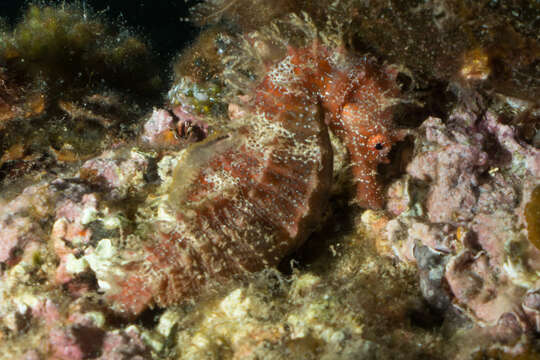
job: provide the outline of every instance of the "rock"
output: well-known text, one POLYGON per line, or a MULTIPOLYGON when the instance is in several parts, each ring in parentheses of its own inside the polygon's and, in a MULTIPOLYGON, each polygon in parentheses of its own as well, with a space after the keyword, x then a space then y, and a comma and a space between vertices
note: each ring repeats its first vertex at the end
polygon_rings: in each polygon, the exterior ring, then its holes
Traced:
POLYGON ((142 136, 142 140, 153 146, 158 147, 176 146, 180 144, 176 130, 176 125, 173 117, 167 110, 154 108, 153 112, 149 120, 144 124, 144 128, 142 136))
POLYGON ((447 291, 444 277, 445 273, 445 267, 449 257, 433 250, 427 246, 419 245, 414 248, 414 253, 419 270, 420 284, 420 288, 424 297, 428 302, 431 305, 438 310, 445 310, 451 305, 451 298, 447 291))
POLYGON ((97 158, 86 161, 81 168, 80 173, 81 178, 108 191, 111 198, 116 199, 125 199, 130 193, 140 191, 145 185, 145 174, 148 169, 149 162, 147 157, 134 149, 124 154, 120 151, 109 151, 97 158))

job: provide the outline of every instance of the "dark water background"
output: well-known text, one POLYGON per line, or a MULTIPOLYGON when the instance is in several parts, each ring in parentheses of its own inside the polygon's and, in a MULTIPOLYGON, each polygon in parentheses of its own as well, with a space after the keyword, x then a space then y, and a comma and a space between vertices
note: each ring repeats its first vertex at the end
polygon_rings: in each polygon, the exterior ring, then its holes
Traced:
MULTIPOLYGON (((135 30, 140 35, 149 40, 156 55, 165 63, 195 37, 197 33, 197 29, 184 19, 189 15, 189 8, 199 1, 168 0, 87 0, 85 2, 88 7, 108 18, 113 22, 120 22, 135 30)), ((0 16, 7 19, 12 25, 19 21, 30 1, 24 0, 0 0, 0 16)), ((48 1, 41 1, 45 4, 54 2, 48 1)))

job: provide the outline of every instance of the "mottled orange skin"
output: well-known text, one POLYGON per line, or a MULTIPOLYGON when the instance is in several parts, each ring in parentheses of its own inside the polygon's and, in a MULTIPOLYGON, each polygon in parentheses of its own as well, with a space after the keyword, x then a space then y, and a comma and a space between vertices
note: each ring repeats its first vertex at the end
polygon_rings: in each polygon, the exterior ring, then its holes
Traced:
MULTIPOLYGON (((289 48, 288 54, 291 58, 291 63, 295 65, 294 70, 304 87, 300 92, 310 96, 317 95, 325 113, 325 119, 330 128, 344 143, 348 149, 353 179, 356 185, 355 203, 364 208, 378 209, 382 208, 384 199, 383 189, 377 179, 377 165, 388 162, 387 156, 393 144, 399 137, 392 123, 392 105, 399 95, 399 89, 394 81, 397 73, 394 69, 388 68, 382 71, 370 59, 350 57, 348 64, 342 64, 339 68, 330 61, 330 50, 316 43, 310 47, 301 49, 289 48)), ((259 99, 258 106, 270 112, 275 111, 277 107, 288 108, 287 97, 279 94, 279 104, 273 99, 259 99)), ((263 86, 270 90, 263 94, 273 93, 277 95, 284 90, 272 84, 271 78, 266 77, 263 82, 263 86)), ((290 103, 296 102, 291 96, 290 103)))

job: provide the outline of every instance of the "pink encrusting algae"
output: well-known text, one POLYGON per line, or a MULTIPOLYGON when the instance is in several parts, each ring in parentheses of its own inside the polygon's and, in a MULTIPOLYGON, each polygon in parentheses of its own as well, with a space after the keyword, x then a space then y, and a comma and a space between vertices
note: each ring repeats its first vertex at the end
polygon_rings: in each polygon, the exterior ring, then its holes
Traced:
POLYGON ((234 276, 277 265, 284 257, 299 247, 320 222, 328 200, 332 179, 332 150, 327 126, 339 136, 349 151, 353 178, 356 182, 356 201, 361 207, 378 208, 382 206, 382 192, 376 178, 377 165, 383 162, 396 137, 392 128, 389 106, 398 92, 393 71, 383 72, 368 60, 343 53, 338 63, 330 57, 334 50, 315 41, 310 47, 289 47, 286 56, 281 61, 267 68, 267 73, 255 88, 246 116, 233 122, 227 135, 214 135, 188 149, 176 169, 168 192, 167 209, 177 221, 171 227, 155 221, 153 233, 144 246, 145 259, 125 267, 125 276, 119 277, 107 296, 121 310, 136 314, 152 303, 165 306, 193 297, 208 282, 221 282, 234 276))

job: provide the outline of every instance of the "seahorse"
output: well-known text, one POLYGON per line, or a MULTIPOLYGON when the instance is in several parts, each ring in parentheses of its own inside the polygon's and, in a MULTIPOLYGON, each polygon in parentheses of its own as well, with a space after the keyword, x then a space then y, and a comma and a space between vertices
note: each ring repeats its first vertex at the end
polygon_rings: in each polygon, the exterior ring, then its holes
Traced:
POLYGON ((337 62, 333 58, 334 49, 316 40, 304 47, 289 46, 284 58, 266 67, 266 73, 253 89, 247 115, 230 125, 228 134, 214 135, 190 148, 175 170, 168 194, 166 210, 174 220, 166 224, 155 223, 149 239, 144 245, 144 260, 125 266, 125 272, 113 281, 114 286, 105 295, 118 309, 135 315, 151 303, 167 306, 195 296, 210 281, 221 282, 236 276, 274 266, 288 254, 297 249, 316 228, 327 205, 332 181, 332 150, 328 131, 334 131, 348 147, 353 177, 356 181, 356 200, 362 207, 379 208, 382 204, 382 192, 376 180, 377 163, 384 162, 395 137, 391 123, 390 103, 397 90, 392 73, 379 70, 373 60, 344 53, 337 62))

